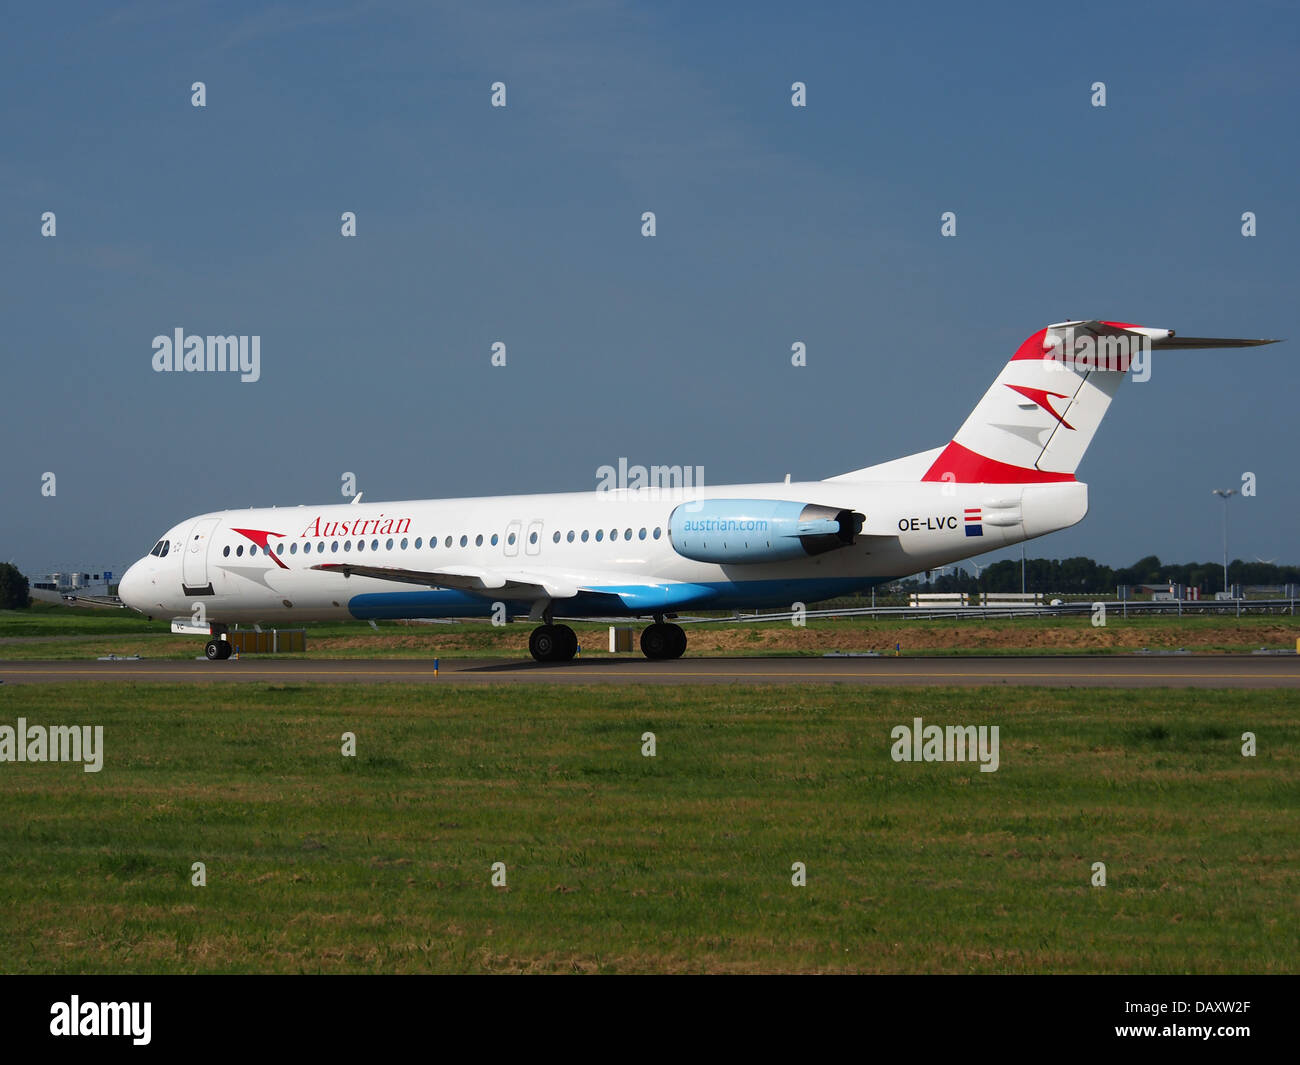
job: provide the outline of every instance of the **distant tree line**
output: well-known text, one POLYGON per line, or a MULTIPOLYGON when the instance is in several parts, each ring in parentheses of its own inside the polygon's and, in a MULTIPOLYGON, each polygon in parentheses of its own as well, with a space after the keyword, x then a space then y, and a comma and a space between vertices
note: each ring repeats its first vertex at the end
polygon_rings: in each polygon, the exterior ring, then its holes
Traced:
MULTIPOLYGON (((1085 557, 1062 559, 1029 558, 1025 563, 1025 590, 1029 592, 1076 594, 1113 593, 1119 585, 1166 584, 1172 583, 1201 589, 1202 595, 1223 589, 1223 564, 1213 562, 1165 563, 1152 554, 1127 567, 1112 568, 1085 557)), ((1021 562, 1015 559, 1006 559, 982 568, 978 579, 971 573, 961 571, 936 576, 928 583, 921 577, 902 582, 905 588, 922 588, 934 592, 1021 592, 1021 562)), ((1300 582, 1300 566, 1233 560, 1228 567, 1229 583, 1245 585, 1278 585, 1300 582)))
POLYGON ((12 563, 0 563, 0 609, 23 609, 29 605, 29 582, 12 563))

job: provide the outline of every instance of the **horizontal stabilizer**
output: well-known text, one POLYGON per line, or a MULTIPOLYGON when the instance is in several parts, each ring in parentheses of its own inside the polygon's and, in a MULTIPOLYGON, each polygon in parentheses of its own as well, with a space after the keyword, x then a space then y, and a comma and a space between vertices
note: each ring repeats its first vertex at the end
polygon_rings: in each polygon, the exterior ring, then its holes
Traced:
MULTIPOLYGON (((1175 330, 1138 326, 1125 323, 1092 320, 1060 323, 1047 327, 1043 348, 1048 352, 1066 336, 1089 335, 1095 338, 1112 337, 1127 337, 1137 340, 1145 338, 1151 348, 1161 350, 1235 348, 1260 346, 1279 342, 1279 339, 1259 339, 1192 337, 1179 336, 1175 330)), ((1026 354, 1023 348, 1016 358, 1036 357, 1026 354)))
POLYGON ((1280 339, 1249 339, 1227 338, 1181 337, 1172 334, 1168 339, 1152 342, 1153 348, 1168 349, 1203 349, 1253 347, 1280 342, 1280 339))

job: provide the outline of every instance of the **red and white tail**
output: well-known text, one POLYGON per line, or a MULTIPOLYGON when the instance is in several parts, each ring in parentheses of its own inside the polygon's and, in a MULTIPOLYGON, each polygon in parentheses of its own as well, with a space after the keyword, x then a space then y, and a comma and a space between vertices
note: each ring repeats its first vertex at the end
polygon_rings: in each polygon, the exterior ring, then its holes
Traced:
POLYGON ((1127 323, 1094 320, 1065 322, 1046 327, 1025 340, 949 444, 935 459, 921 480, 966 483, 1031 483, 1071 481, 1124 376, 1131 369, 1139 380, 1150 374, 1152 349, 1243 347, 1273 342, 1268 340, 1178 337, 1172 330, 1148 328, 1127 323))
POLYGON ((1094 320, 1057 323, 1040 330, 1025 340, 947 446, 842 475, 831 480, 910 480, 1010 484, 1075 481, 1075 473, 1124 376, 1131 369, 1140 380, 1150 373, 1151 350, 1247 347, 1277 342, 1273 340, 1179 337, 1172 330, 1143 327, 1127 323, 1094 320))

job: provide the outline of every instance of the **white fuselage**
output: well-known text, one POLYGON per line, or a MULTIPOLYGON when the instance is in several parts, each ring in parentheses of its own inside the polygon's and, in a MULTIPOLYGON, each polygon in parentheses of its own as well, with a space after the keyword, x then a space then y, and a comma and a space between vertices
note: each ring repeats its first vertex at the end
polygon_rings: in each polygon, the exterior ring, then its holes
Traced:
POLYGON ((539 598, 560 617, 645 616, 679 610, 784 607, 862 591, 875 584, 981 554, 1075 524, 1087 511, 1087 488, 1080 482, 1005 485, 843 480, 557 494, 228 510, 192 517, 169 530, 152 552, 131 566, 118 587, 124 603, 152 617, 203 618, 206 623, 277 623, 344 618, 487 617, 500 602, 512 616, 536 611, 539 598), (725 563, 694 561, 676 551, 668 527, 674 508, 691 500, 781 500, 851 509, 864 518, 855 543, 788 561, 725 563), (361 566, 405 575, 399 579, 313 568, 334 565, 361 566), (475 574, 482 587, 448 587, 432 574, 475 574))

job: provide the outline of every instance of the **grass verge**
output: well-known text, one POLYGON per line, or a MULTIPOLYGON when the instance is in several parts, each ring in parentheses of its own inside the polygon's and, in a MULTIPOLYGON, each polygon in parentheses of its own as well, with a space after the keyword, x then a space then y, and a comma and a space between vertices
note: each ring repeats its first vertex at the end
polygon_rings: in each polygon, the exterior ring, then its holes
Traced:
POLYGON ((421 687, 317 685, 190 689, 139 685, 3 686, 0 724, 103 724, 105 768, 88 774, 75 764, 0 764, 0 954, 5 972, 740 971, 999 972, 1295 972, 1300 966, 1300 730, 1290 693, 1253 691, 777 688, 637 689, 421 687), (889 730, 920 716, 928 723, 999 725, 1001 767, 892 761, 889 730), (206 862, 208 886, 190 886, 194 861, 206 862), (1108 886, 1091 887, 1092 864, 1106 862, 1108 886), (340 756, 342 733, 356 733, 357 757, 340 756), (1258 736, 1258 756, 1241 756, 1243 731, 1258 736), (490 885, 492 863, 505 862, 507 887, 490 885), (793 862, 806 863, 807 887, 791 885, 793 862), (641 755, 644 732, 656 733, 657 756, 641 755))

